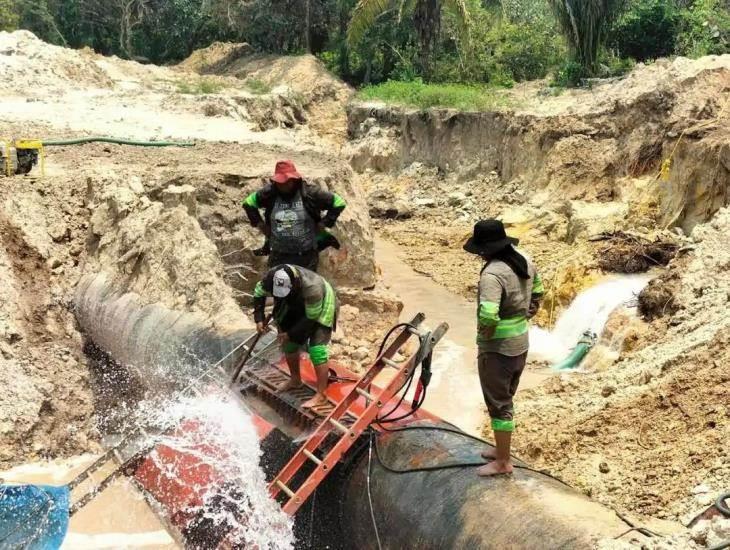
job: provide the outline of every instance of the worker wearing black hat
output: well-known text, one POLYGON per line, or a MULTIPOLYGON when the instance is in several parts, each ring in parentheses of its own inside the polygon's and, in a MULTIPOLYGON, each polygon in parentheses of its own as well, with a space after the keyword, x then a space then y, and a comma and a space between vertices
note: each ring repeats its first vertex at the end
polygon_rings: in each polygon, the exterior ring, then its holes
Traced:
POLYGON ((528 320, 536 314, 544 291, 541 280, 532 261, 515 248, 519 241, 507 236, 502 222, 498 220, 482 220, 475 225, 473 235, 464 245, 464 250, 482 257, 485 261, 480 278, 477 303, 478 347, 478 370, 483 393, 491 419, 491 424, 495 437, 496 448, 483 451, 482 457, 494 460, 477 469, 480 476, 511 473, 513 468, 510 453, 512 432, 515 426, 513 399, 526 363, 528 348, 528 320))

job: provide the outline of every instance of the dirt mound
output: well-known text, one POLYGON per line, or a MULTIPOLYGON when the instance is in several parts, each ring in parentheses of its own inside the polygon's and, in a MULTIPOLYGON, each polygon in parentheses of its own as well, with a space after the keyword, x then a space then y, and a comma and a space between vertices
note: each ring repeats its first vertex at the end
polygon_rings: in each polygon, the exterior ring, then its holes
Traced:
POLYGON ((7 90, 29 96, 43 91, 96 88, 111 88, 114 82, 95 62, 96 55, 89 50, 74 50, 47 44, 28 31, 21 30, 10 33, 0 31, 0 90, 7 90))
POLYGON ((181 63, 178 68, 203 74, 223 75, 236 77, 259 91, 270 91, 274 93, 288 93, 298 98, 309 114, 309 127, 317 134, 339 144, 345 143, 346 135, 346 120, 345 105, 353 95, 353 90, 328 71, 320 60, 309 54, 294 56, 283 56, 268 54, 251 54, 248 44, 214 43, 210 47, 195 51, 189 58, 181 63))
POLYGON ((651 326, 651 344, 638 351, 627 351, 608 371, 577 375, 564 375, 549 382, 544 387, 518 395, 521 420, 516 442, 519 452, 540 466, 546 467, 601 500, 624 509, 687 522, 730 484, 730 471, 724 447, 730 436, 730 411, 725 394, 730 378, 730 318, 727 314, 730 280, 727 276, 730 253, 725 245, 730 234, 730 209, 722 209, 710 223, 698 226, 691 235, 696 247, 687 256, 673 261, 662 285, 671 285, 672 307, 664 307, 661 297, 656 299, 667 318, 651 326))
POLYGON ((177 65, 178 69, 203 74, 221 74, 226 67, 242 57, 248 56, 254 53, 253 48, 247 43, 213 42, 210 46, 194 51, 188 58, 177 65))
POLYGON ((5 466, 29 460, 80 453, 93 448, 94 429, 92 400, 85 358, 81 350, 81 337, 76 330, 73 314, 69 309, 73 285, 80 271, 79 265, 83 258, 85 204, 75 185, 51 185, 26 177, 2 178, 0 189, 0 352, 0 385, 4 390, 0 397, 0 465, 5 466))

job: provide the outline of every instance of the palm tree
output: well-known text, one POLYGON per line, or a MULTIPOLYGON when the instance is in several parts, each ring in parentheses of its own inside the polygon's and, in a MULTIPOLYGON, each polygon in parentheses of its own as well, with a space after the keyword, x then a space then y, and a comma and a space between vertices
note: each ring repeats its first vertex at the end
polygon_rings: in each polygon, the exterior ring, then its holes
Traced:
POLYGON ((627 0, 548 0, 551 7, 557 19, 559 27, 568 44, 573 60, 580 64, 584 71, 588 74, 595 75, 598 67, 598 55, 600 48, 605 42, 609 28, 627 4, 627 0))
POLYGON ((431 56, 435 48, 440 31, 442 10, 449 9, 455 14, 464 32, 468 28, 469 18, 469 12, 466 0, 359 0, 353 12, 348 31, 348 42, 352 46, 357 44, 382 15, 397 10, 399 20, 406 15, 412 15, 420 46, 419 52, 421 67, 425 74, 429 74, 431 56))

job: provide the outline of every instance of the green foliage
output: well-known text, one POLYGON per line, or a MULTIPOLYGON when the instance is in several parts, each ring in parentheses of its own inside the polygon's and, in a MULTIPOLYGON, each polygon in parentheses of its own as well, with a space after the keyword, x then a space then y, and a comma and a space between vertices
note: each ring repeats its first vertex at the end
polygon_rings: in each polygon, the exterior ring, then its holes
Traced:
POLYGON ((598 59, 601 48, 605 44, 608 32, 612 24, 620 14, 626 4, 626 0, 548 0, 556 17, 559 28, 569 47, 572 61, 580 64, 585 74, 594 75, 598 74, 598 59))
POLYGON ((726 0, 696 0, 680 11, 678 24, 679 28, 676 53, 690 57, 699 57, 705 55, 730 53, 730 3, 726 0))
POLYGON ((418 52, 421 68, 425 74, 430 76, 430 64, 432 56, 437 45, 441 29, 442 11, 450 11, 459 23, 460 34, 466 33, 469 27, 470 17, 469 9, 467 0, 359 0, 353 11, 348 30, 347 39, 350 47, 357 47, 369 32, 376 28, 378 20, 383 16, 391 12, 397 12, 398 22, 407 16, 412 17, 413 23, 419 46, 418 52))
POLYGON ((269 93, 271 91, 271 87, 263 81, 259 79, 251 78, 247 78, 244 82, 245 88, 250 92, 257 95, 261 95, 269 93))
POLYGON ((576 61, 571 61, 569 60, 557 69, 551 82, 551 86, 562 88, 578 87, 588 75, 584 67, 576 61))
POLYGON ((507 101, 495 89, 484 86, 452 84, 426 84, 419 80, 409 82, 391 81, 376 85, 364 87, 358 94, 359 98, 366 101, 379 101, 424 109, 435 107, 450 108, 461 110, 488 110, 507 105, 507 101))
POLYGON ((13 0, 0 0, 0 31, 12 31, 16 29, 19 22, 19 18, 15 8, 13 0))
POLYGON ((679 18, 679 13, 673 0, 634 0, 629 8, 617 21, 611 31, 609 41, 612 47, 621 55, 641 61, 663 57, 670 55, 675 51, 679 18))
POLYGON ((178 81, 176 84, 178 92, 182 94, 195 95, 207 95, 219 93, 225 86, 221 83, 212 79, 203 78, 195 81, 178 81))

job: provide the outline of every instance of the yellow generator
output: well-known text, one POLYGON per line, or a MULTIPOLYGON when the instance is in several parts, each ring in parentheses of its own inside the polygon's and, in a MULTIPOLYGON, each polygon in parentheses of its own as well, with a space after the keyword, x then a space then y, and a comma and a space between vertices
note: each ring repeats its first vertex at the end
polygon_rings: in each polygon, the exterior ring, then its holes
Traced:
POLYGON ((42 169, 43 157, 43 142, 35 140, 13 140, 8 141, 0 141, 0 175, 8 176, 28 174, 40 160, 42 169))

